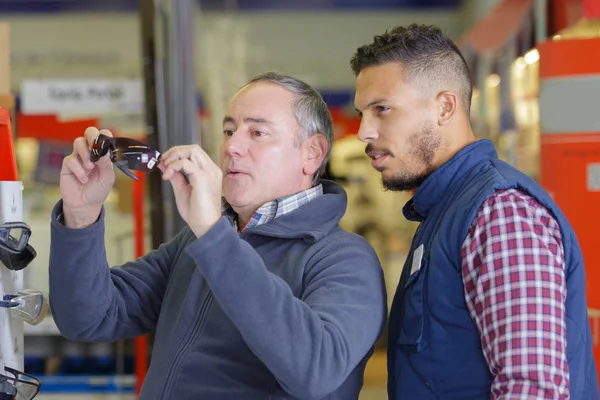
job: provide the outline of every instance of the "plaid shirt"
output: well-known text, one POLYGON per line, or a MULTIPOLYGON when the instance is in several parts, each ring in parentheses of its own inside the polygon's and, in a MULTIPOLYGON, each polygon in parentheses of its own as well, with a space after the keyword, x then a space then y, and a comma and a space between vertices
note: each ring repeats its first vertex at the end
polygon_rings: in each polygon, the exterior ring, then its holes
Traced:
POLYGON ((477 215, 462 248, 462 273, 468 309, 480 333, 484 355, 494 379, 491 388, 491 399, 569 399, 569 373, 566 354, 566 287, 564 253, 560 229, 557 223, 547 210, 531 197, 520 191, 512 189, 497 192, 485 201, 477 215))
POLYGON ((241 232, 247 229, 264 224, 276 218, 291 212, 315 199, 323 194, 323 188, 321 184, 318 185, 306 190, 268 202, 258 208, 246 226, 240 229, 237 224, 238 219, 237 215, 231 206, 230 206, 223 197, 222 204, 222 209, 224 214, 228 216, 236 228, 241 232))

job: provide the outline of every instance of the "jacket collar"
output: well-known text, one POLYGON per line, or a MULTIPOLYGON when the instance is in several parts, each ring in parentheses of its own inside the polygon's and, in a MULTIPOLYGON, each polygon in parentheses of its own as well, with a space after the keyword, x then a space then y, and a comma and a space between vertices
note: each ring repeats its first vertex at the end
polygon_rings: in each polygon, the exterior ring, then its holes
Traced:
POLYGON ((438 204, 450 188, 462 181, 462 178, 478 164, 484 160, 498 158, 497 153, 491 141, 486 139, 482 139, 469 144, 458 152, 449 160, 431 174, 416 191, 413 197, 403 206, 403 214, 408 220, 415 221, 421 221, 427 218, 432 209, 438 204))

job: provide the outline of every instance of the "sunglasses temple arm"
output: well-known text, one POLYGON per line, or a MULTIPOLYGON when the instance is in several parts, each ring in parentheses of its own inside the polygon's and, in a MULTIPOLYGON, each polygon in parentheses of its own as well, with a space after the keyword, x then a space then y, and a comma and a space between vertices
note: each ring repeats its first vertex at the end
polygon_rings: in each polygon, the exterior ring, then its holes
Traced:
POLYGON ((139 180, 137 176, 129 170, 127 168, 123 167, 117 163, 113 163, 116 167, 128 176, 133 179, 137 181, 139 180))

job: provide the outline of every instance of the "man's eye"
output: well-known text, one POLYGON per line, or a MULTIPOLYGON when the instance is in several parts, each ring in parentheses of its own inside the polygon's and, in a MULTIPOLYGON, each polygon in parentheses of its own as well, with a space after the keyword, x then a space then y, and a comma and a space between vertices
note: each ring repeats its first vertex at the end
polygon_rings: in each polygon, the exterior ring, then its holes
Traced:
POLYGON ((260 131, 254 131, 253 133, 254 135, 259 137, 267 135, 265 134, 267 133, 260 131))
POLYGON ((223 130, 223 134, 226 136, 232 136, 233 134, 233 130, 223 130))
POLYGON ((384 106, 377 106, 376 109, 378 113, 381 113, 389 110, 389 108, 384 106))

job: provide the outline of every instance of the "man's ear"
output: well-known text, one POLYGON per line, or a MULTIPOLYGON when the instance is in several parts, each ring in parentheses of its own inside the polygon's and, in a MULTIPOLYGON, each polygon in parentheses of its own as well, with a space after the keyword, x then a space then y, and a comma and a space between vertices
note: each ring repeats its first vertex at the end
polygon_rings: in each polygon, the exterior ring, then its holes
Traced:
POLYGON ((442 126, 450 123, 454 116, 457 112, 458 106, 458 99, 455 93, 448 91, 443 92, 439 93, 436 99, 438 106, 438 124, 442 126))
POLYGON ((305 142, 305 152, 303 172, 307 175, 314 175, 320 167, 328 151, 328 143, 326 137, 322 134, 318 133, 310 136, 305 142))

